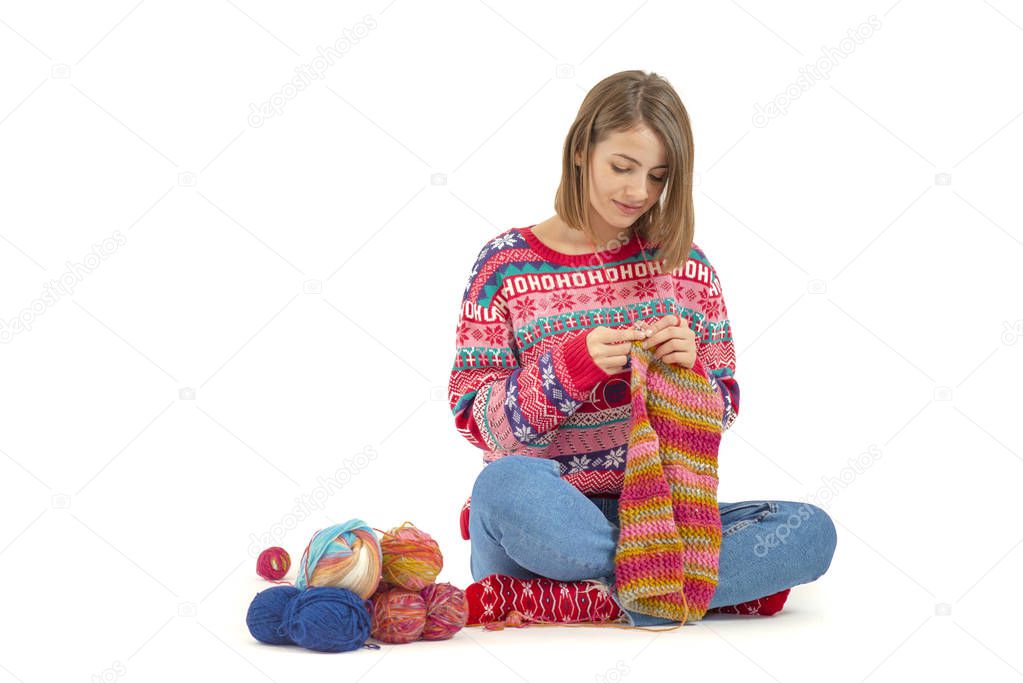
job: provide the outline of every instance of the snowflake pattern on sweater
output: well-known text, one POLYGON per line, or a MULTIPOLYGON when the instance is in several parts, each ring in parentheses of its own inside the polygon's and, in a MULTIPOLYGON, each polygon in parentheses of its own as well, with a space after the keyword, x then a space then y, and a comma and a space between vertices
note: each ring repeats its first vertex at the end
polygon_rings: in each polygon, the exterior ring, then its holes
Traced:
POLYGON ((549 458, 558 463, 560 475, 587 495, 617 495, 621 493, 628 439, 631 368, 609 376, 590 358, 585 337, 595 327, 626 328, 641 319, 650 323, 666 315, 677 314, 696 334, 700 361, 722 394, 722 428, 727 430, 738 416, 740 397, 732 333, 719 278, 704 253, 694 242, 685 265, 667 273, 649 244, 644 251, 636 238, 599 254, 565 255, 540 242, 530 227, 514 227, 489 240, 480 250, 466 283, 456 331, 456 351, 447 394, 458 432, 482 452, 485 464, 510 454, 549 458))

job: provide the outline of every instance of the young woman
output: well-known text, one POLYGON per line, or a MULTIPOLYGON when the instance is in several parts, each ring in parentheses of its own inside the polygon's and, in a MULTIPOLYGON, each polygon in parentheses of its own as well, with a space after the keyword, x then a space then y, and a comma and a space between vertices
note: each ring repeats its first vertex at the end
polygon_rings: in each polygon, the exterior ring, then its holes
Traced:
MULTIPOLYGON (((629 353, 633 340, 641 340, 662 361, 692 369, 697 358, 722 395, 722 430, 728 430, 738 415, 740 398, 732 334, 719 278, 706 255, 695 243, 692 190, 693 142, 687 111, 669 82, 654 73, 623 71, 604 79, 587 94, 565 140, 561 181, 555 199, 555 215, 535 225, 508 229, 487 242, 479 253, 464 291, 448 397, 458 431, 483 453, 484 466, 463 509, 463 536, 471 539, 470 624, 502 620, 514 609, 531 621, 622 621, 634 626, 676 623, 621 609, 614 586, 614 560, 618 531, 617 504, 623 481, 631 411, 629 353)), ((836 544, 836 530, 826 511, 807 503, 764 500, 718 504, 722 527, 718 583, 709 611, 770 614, 781 608, 790 587, 815 580, 828 570, 836 544)))

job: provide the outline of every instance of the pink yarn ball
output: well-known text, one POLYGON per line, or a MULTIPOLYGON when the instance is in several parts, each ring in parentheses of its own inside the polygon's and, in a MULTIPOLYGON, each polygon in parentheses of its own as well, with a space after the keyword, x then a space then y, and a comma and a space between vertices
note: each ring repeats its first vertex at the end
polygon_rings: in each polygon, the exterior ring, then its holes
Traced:
POLYGON ((262 578, 273 581, 283 578, 287 573, 291 564, 291 559, 286 550, 280 547, 270 547, 261 552, 257 560, 257 574, 262 578))
POLYGON ((382 642, 396 644, 408 643, 420 638, 426 623, 426 603, 419 593, 399 588, 393 588, 374 595, 372 599, 373 608, 371 618, 371 635, 382 642))
POLYGON ((431 584, 425 587, 420 593, 426 605, 426 622, 421 637, 425 640, 440 640, 450 638, 466 624, 468 616, 468 605, 464 591, 448 582, 431 584))

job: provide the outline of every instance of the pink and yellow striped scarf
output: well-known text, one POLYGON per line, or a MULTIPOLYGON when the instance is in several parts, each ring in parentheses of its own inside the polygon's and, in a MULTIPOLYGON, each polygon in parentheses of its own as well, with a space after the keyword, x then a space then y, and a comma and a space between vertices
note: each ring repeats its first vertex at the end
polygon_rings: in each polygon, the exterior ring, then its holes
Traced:
POLYGON ((723 400, 714 381, 706 374, 698 358, 692 370, 653 359, 653 350, 644 349, 641 341, 633 341, 631 355, 631 385, 632 413, 623 487, 618 506, 620 532, 615 555, 616 574, 615 581, 619 598, 626 609, 683 623, 703 617, 716 590, 721 539, 721 525, 717 502, 717 455, 722 432, 723 400))

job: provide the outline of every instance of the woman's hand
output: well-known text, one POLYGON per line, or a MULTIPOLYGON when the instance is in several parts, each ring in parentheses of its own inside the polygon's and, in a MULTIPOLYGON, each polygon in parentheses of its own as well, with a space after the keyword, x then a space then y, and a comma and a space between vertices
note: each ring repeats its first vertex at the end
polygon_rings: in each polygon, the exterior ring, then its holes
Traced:
POLYGON ((586 338, 587 349, 594 362, 608 375, 613 375, 623 371, 631 351, 631 345, 633 341, 647 338, 647 334, 639 329, 633 328, 614 329, 604 326, 599 326, 589 331, 586 338))
POLYGON ((691 369, 695 364, 697 352, 697 346, 696 335, 680 317, 672 314, 663 317, 651 325, 647 325, 642 321, 637 321, 634 325, 637 329, 651 332, 650 336, 643 343, 644 348, 655 349, 653 355, 655 359, 659 359, 668 364, 675 364, 691 369))

